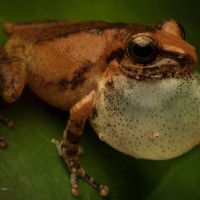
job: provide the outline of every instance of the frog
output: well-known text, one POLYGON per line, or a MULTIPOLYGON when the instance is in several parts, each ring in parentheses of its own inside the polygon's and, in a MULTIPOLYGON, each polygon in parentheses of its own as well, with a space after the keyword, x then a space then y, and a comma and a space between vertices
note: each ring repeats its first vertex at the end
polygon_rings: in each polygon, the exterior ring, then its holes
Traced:
MULTIPOLYGON (((153 26, 136 23, 93 21, 76 22, 64 20, 51 20, 22 23, 5 23, 4 30, 9 38, 0 50, 0 96, 1 102, 10 103, 15 102, 21 95, 26 84, 43 101, 61 110, 69 111, 70 115, 61 141, 55 141, 60 154, 68 167, 70 175, 70 185, 72 194, 77 197, 81 195, 78 183, 79 178, 83 179, 97 190, 101 196, 108 196, 110 187, 99 182, 85 171, 79 159, 81 152, 80 142, 86 121, 90 122, 99 139, 119 151, 131 157, 143 159, 158 160, 170 159, 182 155, 200 143, 200 76, 196 69, 198 59, 196 49, 185 40, 185 32, 183 26, 173 19, 165 19, 153 26)), ((8 124, 12 124, 6 117, 0 119, 8 124)), ((0 142, 3 143, 3 137, 0 142)))

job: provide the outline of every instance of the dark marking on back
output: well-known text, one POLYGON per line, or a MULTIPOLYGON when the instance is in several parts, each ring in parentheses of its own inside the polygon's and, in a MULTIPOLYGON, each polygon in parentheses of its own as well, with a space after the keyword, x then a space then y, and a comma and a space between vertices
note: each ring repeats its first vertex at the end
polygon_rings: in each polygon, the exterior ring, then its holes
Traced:
POLYGON ((66 90, 67 89, 69 84, 70 84, 70 81, 65 77, 63 78, 59 81, 58 82, 57 84, 60 91, 61 90, 62 92, 62 90, 66 90))
POLYGON ((91 21, 75 22, 64 20, 49 20, 45 21, 41 21, 21 23, 11 24, 5 24, 4 31, 9 35, 14 35, 20 38, 31 42, 32 44, 41 45, 45 42, 50 42, 59 39, 68 37, 70 35, 82 33, 99 34, 103 34, 105 30, 109 30, 113 29, 120 30, 125 30, 131 34, 135 34, 143 32, 154 32, 159 29, 158 27, 145 25, 134 23, 128 23, 116 22, 112 23, 103 21, 91 21))
POLYGON ((86 75, 87 71, 88 73, 92 66, 91 64, 87 64, 83 66, 79 69, 74 72, 72 80, 70 81, 71 87, 72 90, 76 89, 78 86, 83 85, 83 83, 87 80, 86 75))
POLYGON ((88 64, 83 64, 83 66, 80 66, 80 68, 76 70, 73 74, 73 76, 71 80, 70 80, 65 76, 64 76, 57 81, 47 81, 40 75, 29 72, 29 76, 34 80, 32 81, 38 84, 42 87, 46 89, 50 88, 51 87, 57 87, 60 92, 64 91, 68 89, 75 90, 77 87, 82 86, 87 79, 87 74, 91 69, 93 65, 90 63, 86 63, 88 64))

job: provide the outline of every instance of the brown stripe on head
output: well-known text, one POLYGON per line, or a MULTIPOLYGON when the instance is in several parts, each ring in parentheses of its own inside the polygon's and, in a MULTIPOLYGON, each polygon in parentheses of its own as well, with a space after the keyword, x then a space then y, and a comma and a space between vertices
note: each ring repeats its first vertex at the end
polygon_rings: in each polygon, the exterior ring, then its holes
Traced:
POLYGON ((124 57, 125 52, 124 51, 122 48, 118 48, 117 50, 113 50, 110 54, 108 57, 107 55, 106 62, 108 65, 112 60, 116 59, 118 63, 120 63, 124 57))

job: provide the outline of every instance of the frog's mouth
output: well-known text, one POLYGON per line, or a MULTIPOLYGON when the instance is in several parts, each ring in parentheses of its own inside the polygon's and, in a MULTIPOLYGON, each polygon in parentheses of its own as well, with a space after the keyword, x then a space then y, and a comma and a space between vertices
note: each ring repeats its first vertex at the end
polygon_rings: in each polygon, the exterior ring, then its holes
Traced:
POLYGON ((145 64, 146 65, 140 64, 128 65, 124 63, 119 66, 120 69, 122 73, 129 77, 139 79, 137 80, 152 79, 159 79, 171 77, 176 77, 187 73, 187 74, 192 71, 190 67, 185 68, 182 66, 175 60, 171 58, 165 58, 158 60, 154 63, 149 64, 151 65, 145 64))

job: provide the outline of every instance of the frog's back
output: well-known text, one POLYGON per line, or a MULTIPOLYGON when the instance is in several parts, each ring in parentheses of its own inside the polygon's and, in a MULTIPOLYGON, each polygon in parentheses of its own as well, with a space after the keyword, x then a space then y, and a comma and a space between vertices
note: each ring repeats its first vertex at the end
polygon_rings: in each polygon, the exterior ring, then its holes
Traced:
POLYGON ((5 25, 5 31, 11 38, 6 45, 7 49, 11 52, 12 47, 23 47, 23 52, 21 56, 25 60, 27 68, 27 83, 34 93, 48 103, 56 107, 67 110, 89 92, 97 87, 98 80, 105 69, 105 63, 98 61, 103 56, 105 48, 105 39, 100 35, 92 33, 85 30, 90 30, 95 27, 101 27, 106 24, 105 22, 91 23, 92 22, 77 23, 66 21, 44 21, 44 22, 9 24, 5 25))
POLYGON ((57 21, 42 21, 44 22, 27 23, 9 24, 5 25, 5 31, 11 38, 6 45, 7 51, 12 51, 12 47, 16 48, 16 46, 22 49, 21 58, 26 61, 27 71, 27 82, 31 89, 41 98, 46 102, 59 108, 67 110, 74 104, 84 96, 97 87, 98 82, 107 66, 106 59, 113 50, 110 46, 111 46, 113 38, 109 36, 110 34, 105 35, 103 30, 108 30, 109 26, 114 32, 116 27, 122 27, 127 25, 123 23, 114 24, 105 22, 83 22, 57 21))
POLYGON ((95 28, 104 28, 109 24, 105 22, 94 22, 90 21, 86 22, 73 22, 65 20, 47 20, 45 21, 40 21, 24 23, 7 23, 4 25, 4 29, 5 33, 11 36, 15 35, 28 41, 40 43, 40 42, 47 41, 59 38, 68 36, 69 34, 81 32, 95 28))
POLYGON ((48 20, 44 21, 40 21, 24 23, 6 23, 4 26, 4 32, 10 36, 14 35, 18 35, 18 37, 20 37, 29 41, 39 43, 46 41, 48 41, 59 38, 66 37, 71 34, 82 32, 90 32, 94 34, 97 34, 109 29, 124 29, 128 30, 132 32, 142 32, 143 30, 147 31, 148 30, 153 31, 154 29, 155 28, 149 26, 145 26, 141 24, 133 23, 130 24, 121 22, 116 22, 94 21, 74 22, 66 20, 48 20))

